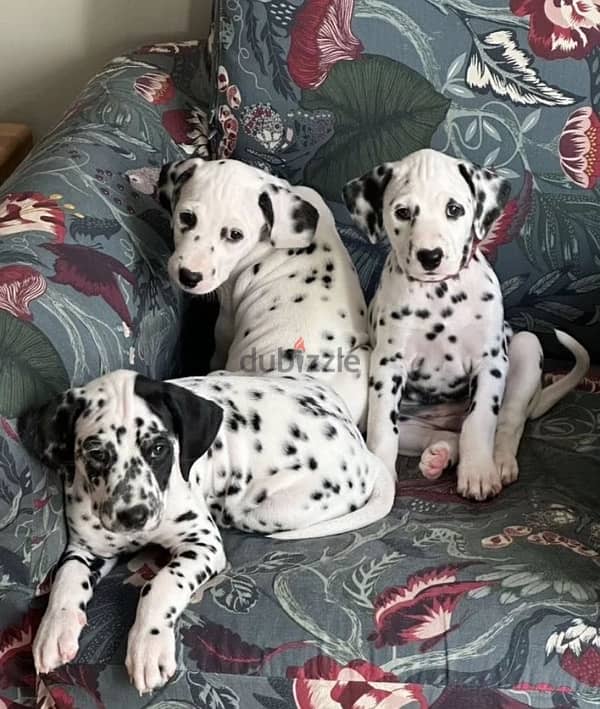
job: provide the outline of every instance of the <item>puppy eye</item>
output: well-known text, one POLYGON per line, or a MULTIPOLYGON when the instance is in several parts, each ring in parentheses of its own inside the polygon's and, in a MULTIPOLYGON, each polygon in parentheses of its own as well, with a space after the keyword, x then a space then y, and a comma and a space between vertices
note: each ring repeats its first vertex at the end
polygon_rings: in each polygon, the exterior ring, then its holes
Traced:
POLYGON ((228 234, 228 240, 233 242, 237 242, 243 239, 244 236, 242 231, 241 231, 237 229, 231 229, 228 234))
POLYGON ((403 221, 409 221, 412 217, 410 208, 406 207, 397 207, 395 210, 395 215, 396 219, 403 221))
POLYGON ((85 457, 92 463, 99 466, 106 465, 109 458, 108 453, 105 449, 101 448, 95 448, 85 451, 85 457))
POLYGON ((179 218, 181 225, 192 229, 195 225, 197 220, 196 215, 192 212, 180 212, 179 218))
POLYGON ((152 458, 160 458, 167 452, 167 446, 164 442, 154 443, 150 449, 149 453, 152 458))
POLYGON ((463 206, 457 203, 453 202, 449 202, 446 209, 446 213, 447 217, 455 219, 459 217, 464 215, 465 211, 463 206))

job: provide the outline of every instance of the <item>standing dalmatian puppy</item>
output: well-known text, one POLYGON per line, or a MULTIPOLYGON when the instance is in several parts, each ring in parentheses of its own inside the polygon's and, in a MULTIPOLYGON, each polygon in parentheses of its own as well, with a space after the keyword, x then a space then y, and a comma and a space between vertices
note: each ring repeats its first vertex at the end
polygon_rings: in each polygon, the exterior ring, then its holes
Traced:
POLYGON ((141 591, 136 618, 129 635, 126 662, 130 678, 141 694, 163 685, 176 671, 175 623, 198 588, 224 569, 226 560, 218 525, 268 535, 278 539, 300 539, 348 532, 381 519, 392 509, 395 478, 368 449, 340 397, 311 377, 251 377, 217 373, 208 377, 156 382, 130 371, 118 371, 100 378, 83 387, 71 389, 41 408, 21 416, 19 430, 23 443, 45 463, 64 472, 69 543, 56 572, 48 605, 33 645, 35 668, 44 674, 75 658, 95 584, 114 566, 120 553, 134 551, 152 542, 170 551, 171 560, 141 591))
POLYGON ((215 333, 216 351, 210 368, 250 373, 279 372, 308 372, 332 387, 344 399, 356 424, 365 423, 369 351, 365 302, 354 266, 338 235, 332 214, 317 192, 306 187, 291 187, 287 182, 236 160, 207 161, 190 159, 163 167, 159 183, 159 199, 171 213, 175 248, 168 265, 172 281, 187 293, 198 295, 217 293, 220 307, 215 333))
POLYGON ((392 245, 369 314, 372 354, 370 367, 367 441, 370 448, 392 470, 397 454, 421 456, 420 467, 424 475, 434 479, 447 467, 458 462, 458 493, 480 500, 496 494, 518 476, 516 454, 526 419, 542 415, 581 380, 590 364, 586 351, 570 336, 557 331, 558 340, 576 357, 575 368, 558 383, 541 390, 542 352, 537 338, 528 332, 513 335, 504 318, 501 289, 497 277, 478 247, 509 198, 509 184, 493 172, 429 149, 416 152, 399 162, 384 164, 344 187, 344 199, 356 223, 374 240, 387 236, 392 245))

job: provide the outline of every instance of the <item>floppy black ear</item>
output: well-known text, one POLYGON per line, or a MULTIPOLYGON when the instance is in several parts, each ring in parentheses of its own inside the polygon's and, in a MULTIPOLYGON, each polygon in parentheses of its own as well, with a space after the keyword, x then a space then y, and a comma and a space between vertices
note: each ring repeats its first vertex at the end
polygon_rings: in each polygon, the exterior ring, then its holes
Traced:
POLYGON ((221 426, 223 415, 221 407, 209 400, 199 396, 186 389, 167 382, 155 381, 138 374, 135 383, 135 393, 146 401, 151 410, 164 421, 166 426, 172 425, 173 431, 178 438, 180 451, 180 467, 183 478, 188 481, 191 467, 203 455, 213 442, 221 426))
POLYGON ((510 196, 510 185, 509 181, 499 176, 493 169, 481 167, 469 162, 460 162, 458 168, 461 175, 467 183, 475 201, 475 211, 473 225, 475 236, 478 240, 482 240, 486 235, 493 224, 500 215, 510 196))
POLYGON ((183 185, 193 176, 195 172, 205 161, 201 158, 192 158, 165 164, 161 169, 158 182, 158 198, 162 206, 171 214, 172 214, 177 203, 183 185))
POLYGON ((276 248, 303 248, 309 246, 315 235, 319 220, 319 212, 314 206, 293 192, 293 188, 284 187, 274 184, 268 184, 260 194, 258 200, 258 204, 262 211, 268 228, 265 233, 276 248))
POLYGON ((393 167, 391 163, 383 163, 361 177, 349 181, 343 188, 343 199, 356 225, 368 235, 370 241, 374 243, 385 238, 385 231, 383 223, 383 196, 393 174, 393 167))
POLYGON ((74 463, 75 423, 86 407, 86 399, 80 394, 81 390, 71 389, 54 397, 44 405, 28 410, 19 417, 17 425, 19 436, 26 449, 51 468, 72 471, 74 463))

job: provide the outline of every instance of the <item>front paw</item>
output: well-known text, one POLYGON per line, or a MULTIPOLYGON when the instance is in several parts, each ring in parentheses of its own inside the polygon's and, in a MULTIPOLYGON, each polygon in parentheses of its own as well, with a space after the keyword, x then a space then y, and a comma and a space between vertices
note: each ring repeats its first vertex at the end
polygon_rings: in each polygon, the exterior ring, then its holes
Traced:
POLYGON ((499 494, 502 489, 502 483, 499 471, 493 459, 485 459, 481 460, 475 459, 470 459, 468 456, 460 460, 457 473, 457 492, 464 497, 482 501, 499 494))
POLYGON ((173 629, 163 627, 141 626, 136 623, 129 632, 127 655, 125 664, 131 681, 141 696, 163 686, 175 673, 177 669, 175 650, 175 635, 173 629))
POLYGON ((510 448, 501 447, 497 447, 494 456, 496 465, 500 474, 502 485, 508 485, 513 483, 518 479, 519 471, 518 461, 510 448))
POLYGON ((61 609, 59 610, 47 610, 37 631, 32 650, 35 668, 37 673, 48 673, 62 665, 72 661, 77 656, 79 636, 86 623, 86 616, 83 611, 71 609, 61 609))

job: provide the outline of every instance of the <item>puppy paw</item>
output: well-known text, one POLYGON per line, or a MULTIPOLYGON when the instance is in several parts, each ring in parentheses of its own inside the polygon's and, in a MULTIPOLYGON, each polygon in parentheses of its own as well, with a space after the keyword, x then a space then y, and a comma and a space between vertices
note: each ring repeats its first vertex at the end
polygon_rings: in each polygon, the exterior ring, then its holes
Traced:
POLYGON ((163 686, 177 671, 176 659, 175 635, 173 630, 163 627, 157 627, 141 626, 136 623, 129 632, 127 653, 125 665, 131 681, 141 696, 163 686))
POLYGON ((437 479, 452 462, 452 448, 448 442, 444 441, 439 441, 434 444, 430 445, 422 454, 420 459, 419 468, 422 474, 427 478, 431 480, 437 479))
POLYGON ((69 609, 46 611, 34 640, 32 649, 35 669, 37 673, 47 673, 73 660, 78 652, 79 636, 86 623, 86 616, 84 611, 69 609))
POLYGON ((502 485, 507 485, 513 483, 518 479, 519 469, 517 459, 511 451, 500 449, 496 449, 494 456, 496 465, 501 479, 502 485))
POLYGON ((470 460, 467 458, 461 460, 458 467, 457 476, 457 492, 464 497, 481 501, 485 500, 498 494, 502 489, 502 481, 494 460, 470 460))

